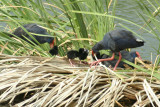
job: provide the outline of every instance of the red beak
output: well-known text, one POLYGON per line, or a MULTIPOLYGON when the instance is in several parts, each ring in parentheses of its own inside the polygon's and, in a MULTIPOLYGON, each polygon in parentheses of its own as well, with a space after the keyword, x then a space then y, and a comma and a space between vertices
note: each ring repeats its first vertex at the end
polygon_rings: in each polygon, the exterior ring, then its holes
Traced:
POLYGON ((54 46, 54 39, 50 44, 50 48, 53 48, 54 46))
POLYGON ((94 53, 92 49, 92 55, 94 58, 94 53))
POLYGON ((136 53, 137 57, 141 59, 142 60, 141 56, 140 56, 139 52, 136 51, 136 53))

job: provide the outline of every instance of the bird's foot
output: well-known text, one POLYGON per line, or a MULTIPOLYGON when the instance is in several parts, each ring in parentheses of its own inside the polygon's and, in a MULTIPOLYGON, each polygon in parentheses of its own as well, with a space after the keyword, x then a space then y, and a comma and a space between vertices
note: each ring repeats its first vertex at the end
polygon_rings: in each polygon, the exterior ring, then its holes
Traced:
POLYGON ((79 64, 82 64, 82 61, 80 60, 79 64))
POLYGON ((100 62, 101 61, 95 61, 91 63, 89 63, 90 65, 90 69, 94 64, 96 69, 96 67, 100 62))
POLYGON ((73 64, 70 65, 73 67, 75 67, 75 65, 73 64))
POLYGON ((116 71, 116 68, 114 66, 113 71, 116 71))

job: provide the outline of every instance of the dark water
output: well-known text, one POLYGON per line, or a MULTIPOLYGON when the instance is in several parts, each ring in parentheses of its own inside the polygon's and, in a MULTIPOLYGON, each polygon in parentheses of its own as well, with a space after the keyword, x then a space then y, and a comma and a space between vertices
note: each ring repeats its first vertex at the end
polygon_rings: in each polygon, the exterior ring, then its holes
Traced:
MULTIPOLYGON (((139 27, 136 26, 127 22, 122 21, 118 20, 114 21, 116 22, 116 29, 120 29, 122 28, 123 30, 123 27, 119 25, 122 24, 125 26, 129 27, 129 29, 130 29, 137 33, 143 37, 145 41, 146 42, 144 46, 134 49, 132 50, 137 50, 141 55, 143 59, 151 60, 151 52, 153 57, 153 62, 156 56, 157 55, 156 50, 153 49, 154 46, 157 50, 158 49, 159 41, 153 38, 153 37, 154 36, 149 33, 142 30, 139 31, 139 27)), ((129 20, 139 25, 143 26, 144 22, 142 20, 138 15, 137 12, 141 12, 142 14, 142 10, 139 7, 139 6, 136 1, 137 0, 118 0, 118 4, 116 10, 116 16, 129 20)), ((151 5, 150 8, 152 8, 151 5)))

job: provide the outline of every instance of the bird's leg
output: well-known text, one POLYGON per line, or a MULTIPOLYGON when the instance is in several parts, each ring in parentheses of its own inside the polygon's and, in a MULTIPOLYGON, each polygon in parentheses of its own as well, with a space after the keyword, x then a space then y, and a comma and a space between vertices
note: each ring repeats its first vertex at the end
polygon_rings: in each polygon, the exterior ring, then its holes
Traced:
POLYGON ((69 61, 72 67, 76 67, 75 66, 72 62, 70 58, 69 61))
POLYGON ((101 62, 106 61, 110 61, 114 59, 115 53, 113 53, 111 58, 101 59, 97 60, 99 61, 95 61, 91 63, 90 62, 90 67, 94 66, 92 65, 96 65, 96 66, 101 62))
POLYGON ((79 63, 82 64, 82 63, 81 59, 79 63))
POLYGON ((120 52, 119 53, 119 58, 113 70, 114 71, 115 71, 122 58, 122 56, 120 52))

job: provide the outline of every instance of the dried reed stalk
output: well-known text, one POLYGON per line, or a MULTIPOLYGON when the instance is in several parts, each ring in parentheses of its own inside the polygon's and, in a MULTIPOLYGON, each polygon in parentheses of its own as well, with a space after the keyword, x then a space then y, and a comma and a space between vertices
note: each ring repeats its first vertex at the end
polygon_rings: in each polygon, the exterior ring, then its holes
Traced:
POLYGON ((82 64, 80 66, 76 60, 77 67, 71 67, 68 62, 67 58, 54 57, 56 58, 31 57, 21 57, 5 55, 0 55, 0 106, 7 103, 12 105, 19 106, 42 106, 55 107, 59 106, 72 107, 77 107, 81 106, 86 107, 94 106, 92 107, 105 106, 112 106, 110 107, 119 106, 121 107, 126 106, 140 106, 138 107, 153 105, 151 106, 156 106, 160 105, 160 100, 159 102, 160 94, 159 96, 160 90, 160 81, 153 78, 155 81, 150 83, 145 79, 151 77, 150 75, 145 73, 139 72, 121 72, 117 73, 105 67, 105 68, 101 65, 96 69, 91 70, 88 65, 82 64))

